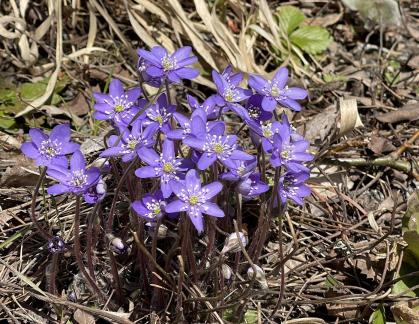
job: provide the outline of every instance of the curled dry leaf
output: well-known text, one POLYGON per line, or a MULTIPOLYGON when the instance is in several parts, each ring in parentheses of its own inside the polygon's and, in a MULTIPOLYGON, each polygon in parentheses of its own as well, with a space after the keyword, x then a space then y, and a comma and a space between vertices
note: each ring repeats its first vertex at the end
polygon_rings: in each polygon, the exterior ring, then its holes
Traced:
POLYGON ((363 126, 363 124, 358 113, 358 109, 356 99, 346 99, 340 98, 338 103, 339 113, 339 136, 342 136, 350 131, 354 130, 355 128, 363 126))
POLYGON ((414 121, 419 119, 419 105, 418 103, 414 103, 412 104, 408 104, 397 110, 382 114, 378 115, 376 119, 384 123, 396 123, 402 121, 414 121))

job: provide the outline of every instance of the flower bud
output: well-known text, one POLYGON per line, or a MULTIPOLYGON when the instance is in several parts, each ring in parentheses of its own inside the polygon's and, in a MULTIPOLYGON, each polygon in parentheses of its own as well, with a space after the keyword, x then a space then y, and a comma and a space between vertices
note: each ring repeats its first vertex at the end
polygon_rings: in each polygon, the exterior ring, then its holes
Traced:
POLYGON ((50 253, 60 253, 65 251, 66 249, 65 244, 62 238, 58 236, 54 236, 49 240, 48 245, 48 249, 50 253))
POLYGON ((230 267, 226 264, 222 264, 222 274, 224 278, 224 279, 229 280, 231 279, 232 275, 232 271, 231 267, 230 267))
MULTIPOLYGON (((268 286, 264 271, 260 266, 256 265, 254 265, 254 267, 256 270, 256 275, 255 279, 259 284, 262 289, 268 289, 268 286)), ((248 271, 247 269, 247 274, 249 279, 252 280, 254 276, 254 271, 253 267, 249 267, 248 271)))
MULTIPOLYGON (((158 239, 163 239, 167 237, 168 229, 166 225, 162 224, 161 223, 158 229, 157 238, 158 239)), ((145 224, 148 226, 148 232, 150 236, 154 237, 155 233, 156 224, 154 223, 149 223, 151 222, 145 224)))
POLYGON ((72 302, 77 302, 77 297, 75 292, 73 291, 71 291, 68 296, 68 300, 70 300, 72 302))
POLYGON ((118 254, 122 254, 126 252, 128 247, 127 246, 120 238, 116 237, 114 237, 111 241, 111 246, 113 251, 118 254))
POLYGON ((224 247, 223 248, 221 252, 221 254, 225 254, 225 253, 229 252, 233 253, 238 252, 241 250, 239 239, 241 240, 243 246, 246 247, 246 246, 248 242, 247 234, 244 230, 243 232, 238 232, 238 237, 236 232, 232 233, 226 238, 224 247))

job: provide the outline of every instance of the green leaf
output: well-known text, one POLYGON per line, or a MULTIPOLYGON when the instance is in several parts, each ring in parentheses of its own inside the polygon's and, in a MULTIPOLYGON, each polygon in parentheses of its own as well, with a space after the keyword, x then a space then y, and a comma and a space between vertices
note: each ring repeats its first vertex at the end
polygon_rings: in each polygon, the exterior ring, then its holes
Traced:
POLYGON ((12 128, 15 124, 15 122, 14 118, 10 117, 9 116, 0 114, 0 128, 3 129, 8 129, 12 128))
POLYGON ((386 320, 384 308, 381 304, 371 315, 369 319, 369 323, 374 324, 386 324, 386 320))
POLYGON ((293 6, 282 6, 278 8, 276 16, 277 17, 278 23, 282 30, 288 35, 289 35, 305 20, 305 16, 303 12, 299 9, 293 6))
POLYGON ((249 310, 251 309, 247 310, 244 316, 244 322, 247 324, 252 324, 257 323, 258 315, 256 310, 249 310))
POLYGON ((326 50, 331 41, 331 38, 327 30, 322 27, 318 26, 303 26, 292 33, 290 37, 291 42, 296 45, 304 51, 310 54, 318 54, 326 50))
POLYGON ((343 284, 332 276, 331 275, 327 275, 325 282, 326 287, 333 288, 338 288, 342 286, 343 286, 343 284))

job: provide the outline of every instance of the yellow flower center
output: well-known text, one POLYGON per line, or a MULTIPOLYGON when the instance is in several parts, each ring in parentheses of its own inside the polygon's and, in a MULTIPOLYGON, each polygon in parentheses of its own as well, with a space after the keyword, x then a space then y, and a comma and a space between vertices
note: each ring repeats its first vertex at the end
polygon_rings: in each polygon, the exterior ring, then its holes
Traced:
POLYGON ((275 97, 276 97, 280 94, 280 90, 275 86, 274 85, 271 89, 271 95, 275 97))
POLYGON ((199 200, 198 196, 194 195, 192 195, 189 199, 189 204, 192 205, 196 205, 199 201, 199 200))
POLYGON ((224 94, 224 96, 225 100, 230 102, 234 100, 234 95, 232 90, 228 89, 224 94))
POLYGON ((219 154, 223 153, 223 149, 224 149, 222 144, 218 143, 214 144, 213 148, 215 153, 219 154))
POLYGON ((280 154, 282 158, 287 159, 290 157, 290 152, 287 150, 283 150, 280 154))
POLYGON ((136 146, 138 143, 138 141, 136 140, 132 140, 130 141, 129 141, 127 145, 129 149, 134 150, 136 146))
POLYGON ((123 111, 124 110, 124 106, 123 106, 119 104, 117 106, 116 104, 114 108, 115 112, 116 112, 118 113, 123 111))
POLYGON ((155 207, 152 212, 153 212, 154 215, 157 216, 161 213, 161 209, 160 206, 155 206, 155 207))
POLYGON ((174 61, 167 56, 166 56, 160 61, 162 62, 162 66, 164 71, 168 71, 174 68, 174 61))
POLYGON ((263 131, 263 136, 266 138, 270 138, 274 135, 273 134, 272 130, 268 128, 264 128, 263 131))
POLYGON ((163 122, 163 117, 161 115, 157 115, 155 118, 155 122, 156 121, 160 124, 164 123, 163 122))
POLYGON ((173 169, 174 169, 172 164, 167 162, 168 163, 164 163, 163 167, 163 171, 167 173, 169 173, 173 171, 173 169))

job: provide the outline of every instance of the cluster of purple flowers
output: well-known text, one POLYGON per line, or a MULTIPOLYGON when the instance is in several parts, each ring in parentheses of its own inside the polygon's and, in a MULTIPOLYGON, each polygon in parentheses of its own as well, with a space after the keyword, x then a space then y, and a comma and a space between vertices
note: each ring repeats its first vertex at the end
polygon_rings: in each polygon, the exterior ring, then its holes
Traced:
MULTIPOLYGON (((224 119, 227 113, 237 115, 249 129, 251 139, 256 149, 269 156, 271 167, 280 169, 282 173, 272 197, 277 197, 284 204, 290 199, 301 205, 310 192, 305 183, 309 176, 309 169, 303 164, 313 158, 307 151, 309 143, 292 128, 284 113, 281 121, 277 120, 276 107, 280 106, 299 111, 301 107, 297 100, 307 97, 306 90, 287 86, 288 70, 281 67, 270 81, 258 75, 249 75, 249 88, 243 88, 243 74, 234 72, 229 65, 221 74, 213 70, 212 75, 218 92, 208 97, 202 104, 192 96, 187 97, 189 113, 184 113, 167 97, 171 94, 162 91, 170 85, 182 83, 182 79, 194 79, 200 72, 189 66, 198 60, 192 55, 190 47, 183 47, 171 54, 161 46, 156 46, 149 51, 138 49, 139 60, 138 67, 142 82, 159 89, 157 97, 149 100, 143 98, 141 89, 136 87, 126 90, 120 81, 115 79, 111 80, 108 94, 95 93, 95 119, 110 121, 117 132, 107 139, 107 147, 99 156, 119 158, 125 163, 137 159, 136 177, 150 181, 153 189, 138 200, 131 203, 133 210, 141 217, 153 224, 166 215, 172 216, 185 211, 199 233, 204 230, 203 214, 215 217, 224 217, 224 211, 217 205, 216 196, 223 190, 223 183, 229 182, 244 199, 252 199, 268 191, 270 187, 261 176, 259 159, 243 150, 243 143, 237 134, 229 134, 224 119), (215 181, 205 184, 202 179, 208 179, 211 173, 215 181)), ((70 142, 70 129, 68 125, 61 125, 54 128, 49 137, 36 128, 29 131, 33 141, 23 144, 22 151, 39 165, 47 167, 47 174, 60 182, 48 188, 49 193, 55 195, 64 193, 83 194, 87 203, 93 203, 104 196, 106 188, 99 169, 94 167, 88 168, 78 145, 70 142), (70 164, 65 157, 71 153, 70 164)))

